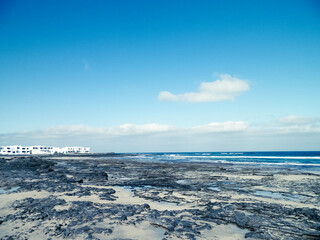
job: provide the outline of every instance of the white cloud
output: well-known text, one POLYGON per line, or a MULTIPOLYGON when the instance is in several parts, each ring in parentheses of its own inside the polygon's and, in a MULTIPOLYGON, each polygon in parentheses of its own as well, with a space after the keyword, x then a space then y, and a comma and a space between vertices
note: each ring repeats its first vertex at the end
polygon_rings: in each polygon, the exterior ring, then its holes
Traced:
POLYGON ((280 131, 282 133, 319 133, 320 131, 320 119, 316 118, 306 117, 300 116, 290 115, 279 119, 276 129, 280 131))
POLYGON ((205 125, 187 128, 180 128, 169 125, 159 124, 154 123, 141 125, 127 124, 111 127, 97 127, 95 128, 81 125, 61 126, 52 127, 35 131, 25 131, 7 134, 0 134, 0 145, 22 144, 49 144, 60 145, 64 143, 79 144, 84 142, 86 146, 92 141, 96 143, 98 141, 111 141, 115 140, 120 141, 128 141, 128 139, 143 139, 146 143, 150 140, 160 137, 166 138, 165 142, 172 138, 179 137, 177 138, 188 136, 194 136, 218 133, 238 132, 246 129, 247 124, 243 122, 230 122, 216 122, 205 125))
POLYGON ((227 74, 221 74, 219 79, 215 81, 211 82, 202 82, 198 92, 192 92, 181 94, 173 94, 167 91, 163 91, 158 94, 158 99, 162 101, 174 101, 197 102, 212 102, 228 100, 233 100, 237 96, 246 91, 250 89, 249 84, 245 81, 231 76, 227 74))
POLYGON ((43 136, 50 137, 54 137, 68 135, 68 136, 87 135, 103 135, 106 137, 123 136, 148 134, 165 132, 174 130, 175 128, 169 125, 152 123, 150 124, 139 125, 129 124, 125 124, 117 126, 111 127, 99 127, 95 128, 81 125, 61 126, 52 127, 37 131, 27 131, 21 132, 18 134, 32 135, 40 137, 43 136))
POLYGON ((125 135, 148 134, 166 132, 175 130, 175 127, 169 125, 165 125, 161 124, 152 123, 150 124, 139 125, 129 124, 124 124, 117 127, 109 128, 110 133, 112 133, 115 135, 125 135))
POLYGON ((320 119, 295 116, 287 116, 276 121, 259 124, 251 124, 241 121, 214 122, 207 124, 185 128, 162 124, 152 123, 139 125, 130 123, 109 127, 92 127, 80 125, 63 126, 59 126, 43 129, 36 131, 26 131, 4 134, 0 134, 0 145, 11 145, 15 144, 28 145, 40 145, 38 144, 57 146, 79 145, 92 147, 93 151, 137 152, 158 151, 260 151, 264 150, 268 151, 283 150, 318 150, 320 145, 320 119))
POLYGON ((206 133, 213 132, 217 132, 215 133, 224 132, 236 132, 243 131, 248 128, 248 124, 244 122, 240 121, 235 122, 233 121, 229 121, 225 122, 215 122, 204 125, 199 126, 192 128, 197 132, 208 132, 206 133))
POLYGON ((279 119, 279 122, 283 124, 297 124, 299 125, 304 124, 308 124, 317 122, 319 120, 316 118, 307 117, 292 115, 288 115, 290 116, 286 116, 279 119))

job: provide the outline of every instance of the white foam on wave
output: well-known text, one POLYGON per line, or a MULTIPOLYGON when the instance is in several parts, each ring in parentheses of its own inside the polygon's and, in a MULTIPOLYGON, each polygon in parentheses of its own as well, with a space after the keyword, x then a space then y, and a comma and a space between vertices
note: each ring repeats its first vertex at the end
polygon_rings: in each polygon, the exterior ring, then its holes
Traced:
POLYGON ((244 153, 240 152, 236 153, 238 152, 231 152, 229 153, 220 153, 223 155, 235 155, 239 154, 240 155, 244 153))
POLYGON ((211 156, 201 156, 183 155, 174 155, 176 156, 171 156, 169 157, 182 159, 191 158, 220 158, 233 159, 237 158, 242 159, 301 159, 319 159, 320 161, 320 156, 221 156, 217 155, 211 156))
POLYGON ((256 165, 279 165, 288 166, 286 165, 293 166, 307 166, 320 167, 320 164, 314 163, 304 163, 286 162, 279 163, 267 162, 238 162, 222 160, 203 160, 197 159, 199 160, 193 160, 189 162, 200 162, 217 163, 222 163, 235 164, 239 164, 256 165))
POLYGON ((228 153, 220 153, 223 155, 209 155, 213 153, 196 153, 193 156, 192 153, 175 153, 153 154, 139 154, 135 156, 125 157, 129 159, 132 158, 143 161, 160 162, 172 161, 193 162, 219 163, 251 165, 268 165, 291 166, 320 167, 320 156, 284 156, 286 155, 279 156, 265 155, 255 156, 241 155, 244 154, 239 152, 228 155, 228 153))

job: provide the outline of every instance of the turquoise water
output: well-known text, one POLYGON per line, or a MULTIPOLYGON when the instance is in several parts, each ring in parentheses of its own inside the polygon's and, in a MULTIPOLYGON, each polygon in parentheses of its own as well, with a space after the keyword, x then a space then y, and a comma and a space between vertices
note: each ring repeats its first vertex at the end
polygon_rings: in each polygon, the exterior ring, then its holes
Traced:
POLYGON ((0 188, 0 194, 4 194, 17 191, 20 187, 12 187, 11 189, 5 190, 2 188, 0 188))

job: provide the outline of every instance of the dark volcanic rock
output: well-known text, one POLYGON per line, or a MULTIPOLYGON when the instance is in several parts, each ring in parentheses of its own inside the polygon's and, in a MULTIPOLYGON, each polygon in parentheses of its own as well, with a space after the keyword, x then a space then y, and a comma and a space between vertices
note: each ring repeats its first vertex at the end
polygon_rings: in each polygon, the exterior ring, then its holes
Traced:
POLYGON ((46 239, 65 238, 99 239, 100 235, 112 239, 113 230, 119 225, 137 225, 146 221, 150 223, 152 227, 166 232, 163 238, 200 239, 204 231, 210 230, 214 231, 216 224, 233 224, 246 231, 245 237, 252 239, 320 239, 320 210, 308 206, 319 206, 319 180, 301 181, 277 181, 277 174, 291 174, 291 170, 286 169, 276 170, 268 168, 263 169, 227 164, 166 163, 123 161, 114 159, 115 155, 104 158, 100 158, 76 156, 77 160, 71 158, 28 157, 0 158, 0 187, 7 191, 19 186, 18 192, 37 191, 45 191, 53 195, 42 198, 30 197, 20 200, 14 201, 11 206, 15 213, 0 216, 0 226, 10 226, 17 220, 33 227, 24 232, 17 228, 11 236, 0 235, 0 239, 25 239, 30 238, 30 234, 40 230, 45 233, 46 239), (133 195, 142 199, 157 202, 181 205, 185 205, 186 209, 176 210, 162 210, 152 208, 147 204, 118 204, 114 186, 128 187, 133 195), (261 201, 255 200, 255 191, 260 187, 283 190, 278 196, 303 204, 310 204, 300 207, 296 207, 275 202, 261 201), (252 176, 262 176, 261 180, 241 178, 241 175, 252 176), (87 201, 91 196, 98 197, 99 201, 95 202, 87 201), (234 194, 242 195, 243 199, 233 199, 234 194))

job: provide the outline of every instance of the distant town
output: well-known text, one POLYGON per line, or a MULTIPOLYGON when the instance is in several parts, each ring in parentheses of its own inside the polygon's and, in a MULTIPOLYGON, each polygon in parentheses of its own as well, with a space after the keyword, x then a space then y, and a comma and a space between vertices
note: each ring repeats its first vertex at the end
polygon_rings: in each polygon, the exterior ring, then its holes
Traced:
POLYGON ((26 146, 16 145, 13 145, 9 146, 1 146, 0 149, 0 155, 31 155, 29 154, 35 155, 66 154, 77 154, 90 153, 90 148, 88 147, 65 147, 59 148, 61 147, 41 146, 26 146))

